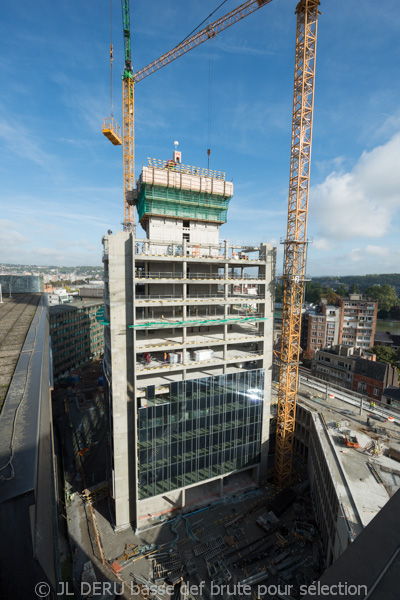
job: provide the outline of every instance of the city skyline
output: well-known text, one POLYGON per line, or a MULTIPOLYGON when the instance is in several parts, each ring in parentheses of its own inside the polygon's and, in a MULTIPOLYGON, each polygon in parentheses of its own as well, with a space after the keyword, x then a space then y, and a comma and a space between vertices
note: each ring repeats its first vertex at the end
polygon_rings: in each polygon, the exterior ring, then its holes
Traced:
MULTIPOLYGON (((111 145, 101 134, 102 118, 110 116, 110 3, 89 1, 77 9, 70 1, 57 6, 41 0, 32 7, 27 1, 6 7, 1 30, 7 54, 0 63, 3 85, 0 113, 2 208, 0 223, 0 256, 3 263, 71 266, 80 264, 100 266, 102 234, 119 230, 123 216, 122 189, 122 150, 111 145)), ((183 163, 207 167, 206 148, 211 147, 210 168, 225 171, 228 180, 234 179, 235 192, 220 237, 235 241, 266 241, 278 246, 277 272, 282 268, 281 240, 286 234, 295 35, 295 1, 275 0, 136 86, 136 177, 149 157, 165 159, 172 157, 173 143, 178 139, 183 163)), ((399 259, 396 234, 399 222, 399 173, 395 166, 400 145, 400 115, 397 67, 399 52, 400 10, 393 0, 384 0, 378 5, 366 0, 361 11, 341 0, 332 5, 322 0, 319 24, 308 238, 313 239, 309 251, 307 274, 314 276, 396 272, 399 259)), ((135 72, 173 47, 216 8, 214 2, 166 5, 158 0, 151 5, 131 3, 131 19, 133 67, 135 72)), ((113 6, 114 81, 114 116, 121 126, 123 49, 120 5, 113 6)), ((211 22, 241 3, 229 1, 211 18, 211 22)))

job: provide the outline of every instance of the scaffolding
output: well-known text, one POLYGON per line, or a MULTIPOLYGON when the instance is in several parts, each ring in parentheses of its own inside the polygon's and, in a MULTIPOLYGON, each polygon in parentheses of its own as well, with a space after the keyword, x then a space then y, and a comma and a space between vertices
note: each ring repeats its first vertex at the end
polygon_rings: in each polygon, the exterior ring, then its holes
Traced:
POLYGON ((219 223, 220 224, 225 223, 227 219, 227 210, 229 205, 230 197, 199 192, 191 190, 170 188, 142 183, 138 194, 137 207, 140 222, 144 218, 151 216, 158 216, 196 220, 219 223))

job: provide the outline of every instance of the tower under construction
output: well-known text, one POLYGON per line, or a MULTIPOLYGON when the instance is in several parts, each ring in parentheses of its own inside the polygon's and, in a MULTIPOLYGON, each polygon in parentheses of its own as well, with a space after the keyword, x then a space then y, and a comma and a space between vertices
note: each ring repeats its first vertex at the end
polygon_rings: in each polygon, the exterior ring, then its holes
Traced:
POLYGON ((117 529, 133 522, 138 529, 174 510, 188 507, 229 491, 233 485, 257 483, 266 472, 268 445, 272 359, 273 291, 275 275, 275 249, 270 244, 248 245, 220 240, 219 229, 226 222, 228 207, 233 194, 233 184, 227 181, 224 173, 181 164, 180 152, 175 151, 173 159, 165 161, 149 159, 138 180, 134 200, 144 235, 126 231, 104 237, 105 325, 105 354, 104 367, 109 386, 109 425, 111 477, 117 529))

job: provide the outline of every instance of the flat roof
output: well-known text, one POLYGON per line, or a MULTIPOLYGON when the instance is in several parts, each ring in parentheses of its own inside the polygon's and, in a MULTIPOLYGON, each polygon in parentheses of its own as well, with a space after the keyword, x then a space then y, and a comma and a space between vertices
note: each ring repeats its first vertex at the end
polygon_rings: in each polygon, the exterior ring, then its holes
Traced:
MULTIPOLYGON (((34 489, 37 472, 39 424, 41 409, 42 372, 44 364, 49 364, 49 356, 45 354, 46 342, 48 351, 47 299, 46 295, 38 294, 37 299, 39 303, 28 326, 24 326, 25 335, 22 346, 19 350, 15 371, 12 377, 0 417, 0 474, 3 479, 0 482, 0 502, 17 497, 34 489)), ((13 336, 15 326, 9 335, 13 336)), ((47 370, 47 377, 51 376, 47 370)), ((48 382, 50 391, 50 380, 48 382)))
MULTIPOLYGON (((400 451, 400 428, 396 422, 381 422, 370 419, 371 428, 366 424, 370 410, 368 401, 364 402, 365 409, 360 412, 360 408, 352 405, 336 397, 326 400, 316 397, 312 399, 306 398, 305 393, 309 388, 302 383, 299 388, 299 403, 311 410, 327 461, 328 467, 333 475, 338 494, 348 514, 349 521, 353 523, 355 536, 359 534, 385 505, 400 487, 400 463, 383 454, 388 447, 400 451), (351 448, 340 443, 347 431, 358 439, 359 448, 351 448), (374 433, 373 428, 378 426, 383 429, 383 433, 374 433), (377 453, 373 453, 372 442, 378 449, 377 453)), ((314 391, 316 395, 323 396, 321 392, 314 391)))
POLYGON ((11 380, 31 323, 42 294, 40 293, 30 293, 12 294, 11 298, 3 290, 3 303, 0 303, 0 414, 3 402, 7 394, 11 380))
POLYGON ((50 316, 71 312, 74 312, 79 309, 85 308, 89 308, 105 304, 102 298, 95 298, 97 299, 78 300, 74 300, 70 302, 57 305, 51 305, 49 308, 50 312, 50 316))

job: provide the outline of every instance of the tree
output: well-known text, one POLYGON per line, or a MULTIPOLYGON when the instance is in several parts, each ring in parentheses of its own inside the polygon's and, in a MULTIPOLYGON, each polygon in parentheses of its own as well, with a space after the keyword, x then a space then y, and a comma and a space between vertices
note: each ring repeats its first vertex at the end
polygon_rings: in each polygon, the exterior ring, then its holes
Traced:
POLYGON ((280 284, 276 284, 275 287, 275 302, 280 303, 284 302, 283 301, 283 286, 280 284))
POLYGON ((345 284, 340 284, 336 289, 335 291, 337 295, 341 297, 345 297, 347 294, 347 288, 345 284))
POLYGON ((399 358, 395 350, 388 346, 375 346, 370 349, 376 356, 377 361, 383 363, 390 364, 394 366, 398 366, 399 358))
POLYGON ((390 309, 389 314, 389 316, 391 319, 400 320, 400 306, 394 306, 390 309))
POLYGON ((384 310, 389 311, 394 306, 399 306, 399 300, 397 297, 396 291, 390 285, 386 284, 381 286, 375 285, 370 287, 366 289, 365 294, 368 297, 378 301, 378 306, 379 310, 384 310))
POLYGON ((350 294, 358 294, 359 292, 359 285, 356 283, 355 283, 350 286, 349 291, 350 294))
POLYGON ((321 296, 325 297, 327 301, 327 303, 332 305, 336 305, 340 296, 331 288, 326 286, 322 288, 322 291, 321 296))
POLYGON ((322 291, 322 287, 320 283, 318 282, 308 282, 306 283, 305 294, 305 300, 308 302, 315 304, 319 303, 321 298, 322 291))

